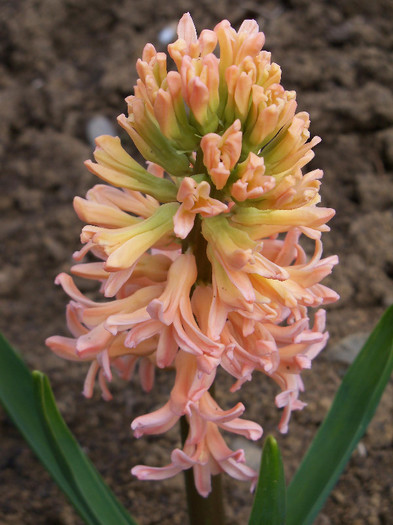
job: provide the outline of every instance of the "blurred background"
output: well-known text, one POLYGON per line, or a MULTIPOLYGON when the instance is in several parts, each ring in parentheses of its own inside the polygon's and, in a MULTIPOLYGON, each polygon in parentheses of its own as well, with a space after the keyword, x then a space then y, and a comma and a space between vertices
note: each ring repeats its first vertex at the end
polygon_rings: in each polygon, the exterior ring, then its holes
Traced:
MULTIPOLYGON (((323 205, 338 210, 330 224, 332 231, 324 236, 325 255, 339 254, 340 264, 325 283, 341 293, 341 301, 328 309, 328 325, 331 336, 329 345, 304 377, 307 388, 301 399, 309 404, 303 412, 293 414, 288 436, 279 436, 276 429, 280 415, 274 405, 275 386, 259 375, 237 395, 228 395, 230 379, 220 376, 219 402, 228 407, 243 399, 248 407, 245 416, 256 421, 279 439, 289 480, 330 404, 343 374, 385 308, 393 302, 393 5, 391 0, 313 0, 239 1, 175 0, 168 2, 149 0, 0 0, 0 329, 32 367, 48 373, 64 417, 109 484, 141 525, 185 523, 186 515, 182 476, 163 482, 140 483, 129 474, 130 468, 139 462, 160 466, 169 462, 169 450, 180 440, 176 429, 165 436, 134 440, 129 427, 132 419, 163 404, 171 385, 166 372, 158 375, 155 390, 148 396, 143 394, 137 380, 131 384, 114 383, 114 402, 104 403, 97 392, 93 400, 86 400, 80 395, 86 366, 60 361, 43 346, 46 336, 66 333, 64 313, 67 297, 53 282, 57 273, 70 269, 72 252, 79 248, 80 224, 72 208, 72 200, 97 182, 81 163, 92 155, 94 135, 105 133, 119 134, 130 153, 134 148, 116 124, 116 116, 126 111, 124 98, 132 92, 136 78, 135 63, 148 40, 161 51, 174 39, 177 20, 189 10, 199 31, 213 27, 226 17, 237 30, 244 18, 255 18, 266 35, 266 47, 283 70, 283 87, 297 90, 299 109, 310 112, 312 134, 323 138, 308 169, 321 168, 325 171, 322 187, 323 205)), ((393 387, 391 382, 373 421, 316 523, 320 525, 385 525, 392 523, 393 479, 393 387)), ((30 524, 77 525, 81 522, 4 413, 0 409, 0 524, 30 524)), ((252 499, 247 486, 225 477, 228 525, 246 524, 252 499)), ((261 444, 250 444, 237 437, 230 445, 245 448, 251 464, 257 465, 261 444)), ((82 292, 92 292, 89 283, 82 283, 82 292)))

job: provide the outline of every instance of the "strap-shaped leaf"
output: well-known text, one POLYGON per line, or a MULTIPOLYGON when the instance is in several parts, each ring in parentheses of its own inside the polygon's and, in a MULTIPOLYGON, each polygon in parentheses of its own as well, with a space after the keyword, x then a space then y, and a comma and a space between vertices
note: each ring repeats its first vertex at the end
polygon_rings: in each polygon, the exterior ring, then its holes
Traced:
POLYGON ((0 333, 0 400, 16 425, 38 457, 88 525, 137 525, 114 496, 90 461, 83 452, 63 420, 57 408, 47 377, 39 372, 30 373, 27 367, 0 333))
POLYGON ((287 525, 307 525, 312 523, 339 477, 356 445, 364 433, 375 411, 393 369, 393 305, 384 314, 356 359, 347 372, 337 393, 331 408, 314 439, 288 489, 287 500, 287 525))
POLYGON ((249 525, 285 525, 286 507, 286 492, 284 471, 280 451, 277 442, 272 436, 268 436, 265 442, 263 449, 260 471, 254 502, 249 522, 249 525))

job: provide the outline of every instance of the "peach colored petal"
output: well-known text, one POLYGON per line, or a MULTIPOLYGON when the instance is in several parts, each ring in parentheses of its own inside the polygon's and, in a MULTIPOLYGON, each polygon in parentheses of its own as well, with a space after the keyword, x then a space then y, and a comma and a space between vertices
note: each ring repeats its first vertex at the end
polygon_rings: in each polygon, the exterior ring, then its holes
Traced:
POLYGON ((168 272, 168 278, 165 290, 158 299, 151 301, 148 307, 148 312, 152 318, 157 318, 163 323, 168 325, 173 322, 175 315, 179 308, 182 298, 188 298, 190 290, 196 279, 197 275, 197 270, 194 256, 190 254, 182 254, 172 264, 168 272))
POLYGON ((114 207, 83 199, 79 197, 75 197, 73 202, 75 211, 80 219, 85 222, 111 228, 119 228, 135 224, 139 222, 139 218, 128 214, 114 207))
POLYGON ((217 189, 222 189, 225 185, 230 174, 230 170, 233 169, 240 156, 241 151, 242 139, 241 125, 240 120, 236 120, 221 136, 215 133, 210 133, 202 137, 200 145, 203 152, 203 161, 217 189))

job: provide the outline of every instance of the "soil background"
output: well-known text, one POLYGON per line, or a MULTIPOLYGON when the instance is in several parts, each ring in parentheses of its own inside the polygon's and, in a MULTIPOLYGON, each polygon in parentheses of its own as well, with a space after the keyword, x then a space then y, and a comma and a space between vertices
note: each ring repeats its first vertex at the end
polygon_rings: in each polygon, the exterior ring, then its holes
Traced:
MULTIPOLYGON (((187 523, 182 476, 163 482, 140 482, 129 475, 130 468, 137 463, 167 464, 170 450, 179 440, 176 431, 162 437, 134 439, 128 426, 135 416, 157 408, 165 401, 171 384, 166 373, 159 374, 153 392, 147 397, 137 382, 113 384, 114 402, 104 403, 97 392, 93 400, 86 400, 80 395, 86 366, 64 362, 52 355, 44 346, 46 336, 66 333, 64 314, 67 297, 53 282, 57 273, 70 269, 72 252, 79 248, 80 224, 72 208, 72 200, 97 182, 81 163, 93 153, 88 136, 98 115, 116 127, 115 117, 126 110, 124 98, 131 93, 136 79, 135 64, 147 40, 163 50, 165 46, 158 36, 163 28, 172 29, 184 11, 190 11, 200 32, 227 17, 236 29, 244 18, 256 18, 266 35, 266 49, 272 51, 273 60, 282 66, 284 87, 297 90, 300 109, 310 112, 313 134, 324 138, 309 169, 319 167, 325 172, 322 188, 323 205, 337 209, 330 233, 324 235, 325 256, 338 252, 341 263, 326 282, 341 294, 341 301, 329 308, 328 323, 331 336, 328 346, 314 364, 312 372, 304 373, 306 390, 302 397, 309 407, 293 415, 288 435, 280 436, 276 429, 280 415, 273 402, 276 390, 266 377, 258 376, 237 395, 227 395, 230 379, 220 376, 219 401, 228 407, 242 399, 247 407, 246 416, 257 421, 280 441, 289 480, 331 403, 347 364, 346 353, 355 351, 358 342, 372 329, 385 308, 393 302, 393 3, 388 0, 343 0, 209 1, 173 0, 167 3, 150 0, 0 0, 0 216, 0 328, 8 339, 17 347, 31 368, 44 370, 49 376, 62 413, 74 433, 110 486, 140 524, 173 525, 187 523)), ((372 423, 316 522, 320 525, 387 525, 393 523, 393 387, 390 383, 372 423)), ((0 525, 76 525, 82 523, 4 413, 0 408, 0 525)), ((228 525, 246 524, 252 499, 247 485, 224 478, 228 525)), ((262 443, 248 445, 238 439, 232 446, 245 446, 252 462, 256 463, 262 443)), ((84 284, 83 292, 92 291, 84 284)))

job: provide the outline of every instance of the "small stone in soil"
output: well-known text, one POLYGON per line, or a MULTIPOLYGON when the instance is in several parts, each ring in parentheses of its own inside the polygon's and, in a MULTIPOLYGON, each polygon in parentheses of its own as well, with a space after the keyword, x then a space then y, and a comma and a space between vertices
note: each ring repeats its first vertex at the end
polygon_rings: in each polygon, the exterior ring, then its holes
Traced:
POLYGON ((339 341, 335 346, 325 353, 325 356, 332 361, 336 361, 350 365, 355 359, 368 338, 370 333, 362 332, 358 333, 352 334, 339 341))
POLYGON ((96 115, 91 118, 87 123, 86 128, 86 132, 87 138, 92 148, 96 147, 95 146, 95 138, 101 135, 108 135, 115 136, 117 135, 114 127, 111 122, 107 117, 100 115, 96 115))

